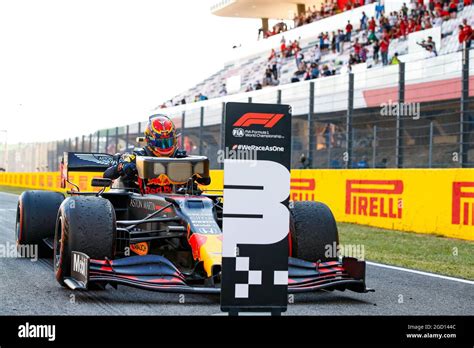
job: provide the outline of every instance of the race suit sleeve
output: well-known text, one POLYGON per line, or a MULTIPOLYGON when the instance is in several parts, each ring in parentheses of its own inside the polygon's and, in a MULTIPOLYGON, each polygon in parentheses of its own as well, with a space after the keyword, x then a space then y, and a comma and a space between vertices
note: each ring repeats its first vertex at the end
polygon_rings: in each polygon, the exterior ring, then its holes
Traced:
POLYGON ((108 168, 103 174, 103 178, 108 178, 114 180, 122 176, 128 179, 133 180, 137 173, 135 162, 136 156, 135 154, 122 154, 118 159, 117 163, 108 168))

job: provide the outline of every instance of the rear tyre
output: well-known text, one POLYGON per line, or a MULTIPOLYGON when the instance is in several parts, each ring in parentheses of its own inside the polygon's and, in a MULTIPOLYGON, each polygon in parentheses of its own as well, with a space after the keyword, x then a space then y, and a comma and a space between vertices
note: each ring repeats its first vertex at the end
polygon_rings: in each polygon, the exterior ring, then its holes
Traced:
POLYGON ((335 247, 339 244, 337 226, 334 217, 329 207, 323 203, 310 201, 296 201, 291 211, 290 227, 292 256, 301 259, 314 262, 319 261, 325 262, 325 261, 337 260, 335 247))
POLYGON ((54 243, 54 268, 56 279, 61 285, 65 286, 64 279, 70 276, 71 266, 71 252, 76 251, 86 253, 90 258, 97 259, 103 259, 107 258, 112 259, 114 253, 116 234, 116 218, 114 209, 110 201, 100 197, 82 196, 74 196, 68 198, 62 203, 58 213, 55 232, 54 243))
POLYGON ((16 237, 18 254, 22 257, 31 257, 32 253, 27 246, 37 247, 39 258, 51 257, 53 253, 49 247, 42 240, 54 237, 56 218, 59 208, 65 196, 61 193, 46 191, 38 191, 26 191, 21 194, 18 201, 16 217, 16 237))

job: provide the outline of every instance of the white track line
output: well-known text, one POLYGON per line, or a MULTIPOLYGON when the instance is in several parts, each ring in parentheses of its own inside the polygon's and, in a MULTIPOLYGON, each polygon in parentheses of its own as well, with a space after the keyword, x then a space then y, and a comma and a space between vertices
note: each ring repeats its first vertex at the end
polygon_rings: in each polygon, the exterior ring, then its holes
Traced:
POLYGON ((474 285, 474 281, 451 277, 432 273, 421 271, 410 269, 394 266, 377 263, 366 261, 366 264, 374 266, 402 271, 427 276, 453 281, 474 285))

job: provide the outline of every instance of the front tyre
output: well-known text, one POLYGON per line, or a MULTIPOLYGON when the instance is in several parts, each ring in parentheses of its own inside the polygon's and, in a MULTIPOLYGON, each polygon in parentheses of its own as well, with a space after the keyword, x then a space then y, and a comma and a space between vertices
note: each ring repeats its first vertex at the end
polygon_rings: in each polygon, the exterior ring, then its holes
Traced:
POLYGON ((114 209, 110 201, 101 197, 91 196, 74 196, 66 199, 61 205, 57 216, 54 243, 54 268, 56 279, 61 285, 65 286, 64 279, 70 276, 71 266, 71 252, 76 251, 84 253, 93 259, 103 259, 108 258, 112 260, 114 253, 116 234, 116 218, 114 209))
POLYGON ((291 210, 290 228, 292 255, 294 257, 313 262, 322 261, 322 262, 336 260, 337 246, 339 242, 337 226, 333 215, 329 207, 323 203, 311 201, 295 201, 294 206, 291 210))

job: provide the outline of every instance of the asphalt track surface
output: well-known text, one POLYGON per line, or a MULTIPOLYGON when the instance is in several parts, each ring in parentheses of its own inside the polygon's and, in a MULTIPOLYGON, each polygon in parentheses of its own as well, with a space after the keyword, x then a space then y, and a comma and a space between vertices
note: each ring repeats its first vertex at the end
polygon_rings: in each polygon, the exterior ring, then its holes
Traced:
MULTIPOLYGON (((0 315, 220 315, 219 297, 214 295, 184 295, 152 292, 127 287, 109 288, 104 291, 74 292, 63 288, 55 281, 51 260, 40 260, 36 262, 25 259, 1 257, 0 262, 0 315)), ((474 315, 474 282, 463 282, 369 264, 367 268, 367 285, 377 291, 370 293, 360 294, 352 292, 319 292, 295 295, 285 314, 292 315, 474 315)), ((7 245, 15 242, 14 231, 17 196, 0 192, 0 244, 7 245)))

